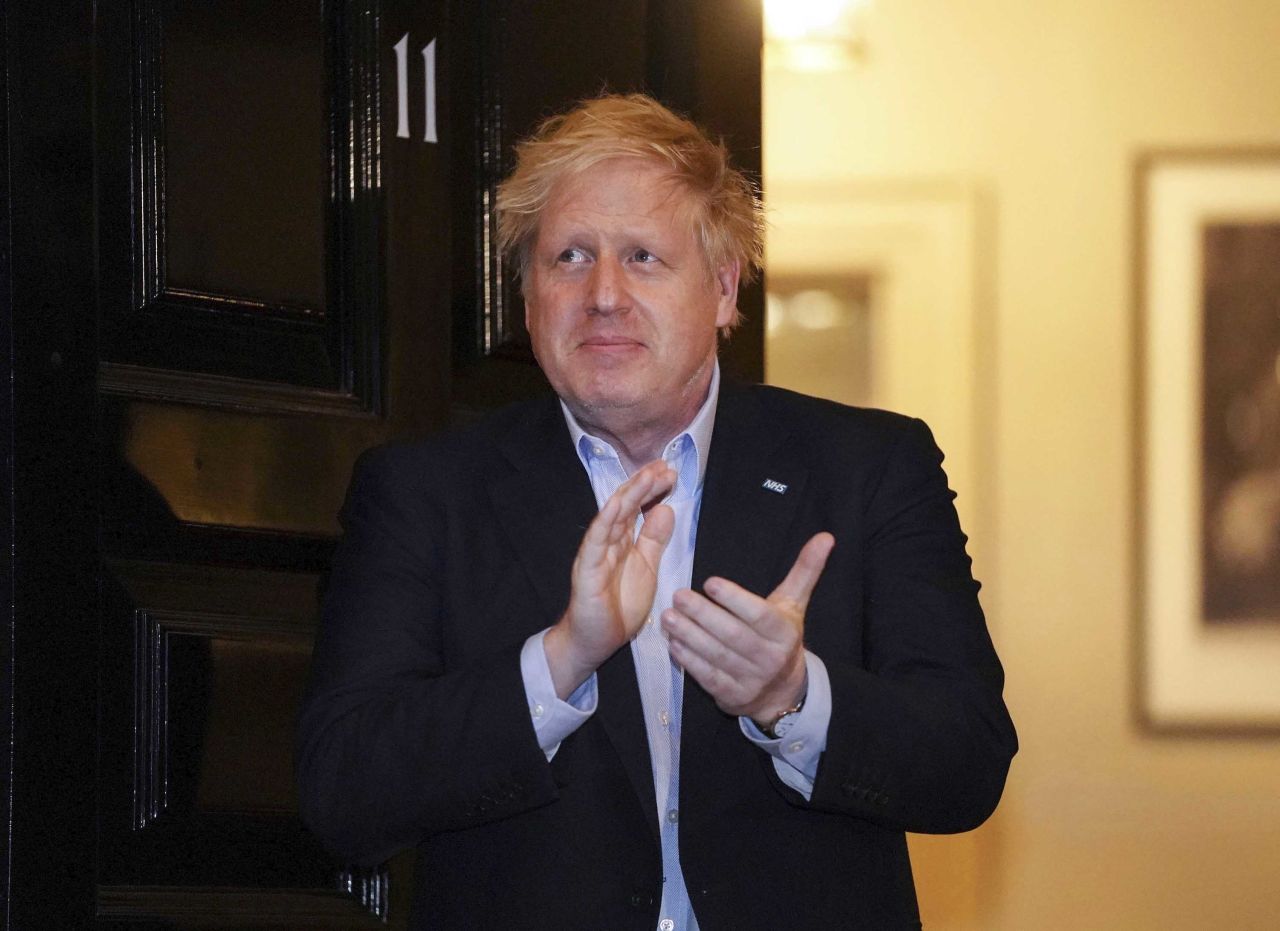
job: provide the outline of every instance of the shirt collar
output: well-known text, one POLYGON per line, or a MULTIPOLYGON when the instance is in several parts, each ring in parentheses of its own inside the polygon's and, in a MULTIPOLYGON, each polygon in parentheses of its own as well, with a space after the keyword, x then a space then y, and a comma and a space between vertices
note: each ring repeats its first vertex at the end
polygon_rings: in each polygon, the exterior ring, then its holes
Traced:
MULTIPOLYGON (((664 449, 687 435, 692 442, 697 462, 697 487, 701 487, 704 480, 718 402, 720 379, 718 359, 713 363, 713 371, 706 398, 693 419, 686 428, 662 445, 664 449)), ((561 399, 560 404, 576 451, 584 466, 590 469, 586 451, 593 445, 602 445, 612 450, 611 444, 585 432, 567 406, 561 399)))

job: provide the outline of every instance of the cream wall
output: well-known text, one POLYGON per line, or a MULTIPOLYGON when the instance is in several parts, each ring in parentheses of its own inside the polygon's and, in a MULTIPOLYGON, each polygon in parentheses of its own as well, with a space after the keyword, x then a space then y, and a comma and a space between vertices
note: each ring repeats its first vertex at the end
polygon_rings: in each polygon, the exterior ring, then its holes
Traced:
MULTIPOLYGON (((912 841, 927 929, 1280 929, 1280 738, 1156 738, 1139 733, 1132 716, 1132 522, 1134 518, 1133 163, 1139 150, 1156 147, 1280 143, 1280 1, 1243 0, 1221 2, 1058 0, 876 0, 867 19, 867 59, 854 70, 827 76, 765 71, 765 189, 780 224, 797 193, 821 184, 855 205, 861 189, 901 185, 975 192, 983 219, 974 257, 977 344, 971 353, 976 417, 965 518, 979 539, 976 556, 993 633, 1007 670, 1007 698, 1023 741, 1000 812, 973 836, 912 841)), ((805 246, 792 239, 787 255, 771 248, 771 272, 785 272, 805 246)), ((770 368, 769 379, 785 385, 800 374, 770 368)))

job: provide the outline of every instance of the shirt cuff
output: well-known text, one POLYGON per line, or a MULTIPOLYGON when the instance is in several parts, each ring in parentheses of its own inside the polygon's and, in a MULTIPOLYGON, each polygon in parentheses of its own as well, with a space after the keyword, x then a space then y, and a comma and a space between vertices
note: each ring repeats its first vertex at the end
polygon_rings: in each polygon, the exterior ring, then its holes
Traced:
POLYGON ((782 782, 799 793, 808 801, 811 796, 821 754, 825 750, 832 708, 830 681, 825 665, 816 655, 806 650, 805 657, 808 686, 803 708, 790 720, 795 722, 783 738, 771 739, 765 736, 749 717, 739 717, 740 728, 746 738, 772 756, 775 771, 782 782))
POLYGON ((595 672, 564 701, 557 696, 546 655, 543 640, 547 631, 543 630, 527 639, 520 654, 521 671, 529 711, 539 745, 550 762, 561 742, 576 730, 595 712, 597 705, 597 677, 595 672))

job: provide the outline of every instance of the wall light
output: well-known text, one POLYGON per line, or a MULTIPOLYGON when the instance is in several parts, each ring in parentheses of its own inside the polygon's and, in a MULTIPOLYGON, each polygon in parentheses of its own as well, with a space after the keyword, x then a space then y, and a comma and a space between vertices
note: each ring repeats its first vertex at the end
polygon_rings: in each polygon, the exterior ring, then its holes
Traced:
POLYGON ((767 66, 799 71, 831 71, 852 67, 866 57, 866 16, 872 0, 764 0, 767 66))

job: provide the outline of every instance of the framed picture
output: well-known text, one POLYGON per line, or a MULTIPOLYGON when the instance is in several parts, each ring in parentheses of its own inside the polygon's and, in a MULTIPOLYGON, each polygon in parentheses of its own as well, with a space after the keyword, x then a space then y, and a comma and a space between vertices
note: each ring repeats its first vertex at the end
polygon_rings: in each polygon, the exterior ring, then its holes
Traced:
POLYGON ((1138 702, 1142 721, 1156 731, 1280 732, 1280 150, 1155 152, 1139 159, 1136 176, 1139 333, 1138 616, 1138 702))

